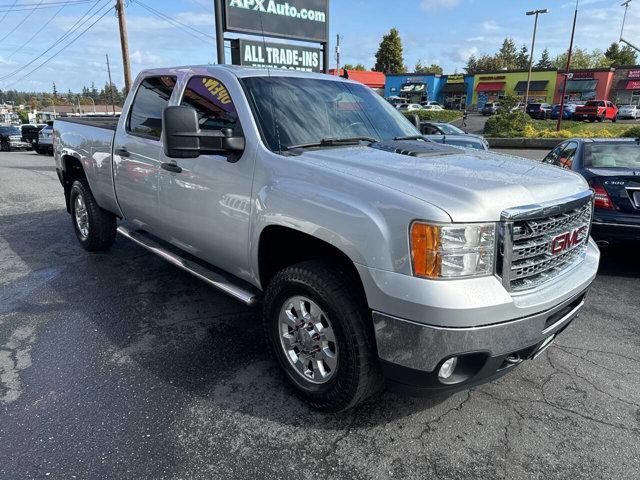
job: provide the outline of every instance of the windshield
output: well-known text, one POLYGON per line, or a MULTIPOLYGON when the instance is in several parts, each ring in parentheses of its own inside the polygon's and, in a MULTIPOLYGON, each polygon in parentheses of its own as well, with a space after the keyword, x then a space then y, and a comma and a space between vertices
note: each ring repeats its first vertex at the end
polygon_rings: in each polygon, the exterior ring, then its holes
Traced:
POLYGON ((445 133, 443 134, 449 135, 453 135, 464 134, 466 133, 462 130, 452 125, 448 124, 438 124, 437 127, 445 133))
POLYGON ((250 77, 242 80, 255 111, 256 119, 261 128, 268 147, 273 151, 281 151, 295 145, 318 143, 324 139, 336 139, 354 137, 369 137, 379 140, 387 140, 403 136, 420 135, 414 126, 385 100, 363 85, 352 84, 348 82, 295 77, 250 77))
POLYGON ((618 145, 610 144, 608 145, 587 145, 586 147, 584 163, 585 167, 606 168, 640 168, 640 145, 636 144, 632 144, 618 145))
POLYGON ((21 131, 19 128, 15 127, 0 127, 0 131, 2 134, 9 135, 21 135, 21 131))

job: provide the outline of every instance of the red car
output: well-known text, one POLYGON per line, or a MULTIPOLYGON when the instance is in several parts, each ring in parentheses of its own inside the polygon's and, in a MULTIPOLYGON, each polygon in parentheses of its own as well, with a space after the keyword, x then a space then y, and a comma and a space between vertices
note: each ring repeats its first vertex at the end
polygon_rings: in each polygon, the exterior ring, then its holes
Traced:
POLYGON ((616 123, 618 114, 618 108, 611 101, 597 100, 593 100, 591 101, 587 101, 584 105, 576 107, 576 109, 573 115, 574 120, 588 120, 592 122, 596 121, 603 122, 608 119, 616 123))

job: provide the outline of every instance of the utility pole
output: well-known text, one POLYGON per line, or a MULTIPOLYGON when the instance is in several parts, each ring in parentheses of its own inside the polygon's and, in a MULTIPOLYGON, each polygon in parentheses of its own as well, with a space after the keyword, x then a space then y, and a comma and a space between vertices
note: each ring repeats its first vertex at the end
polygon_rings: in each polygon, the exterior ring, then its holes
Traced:
POLYGON ((116 0, 116 9, 118 17, 123 64, 125 91, 127 95, 131 88, 131 73, 129 57, 128 40, 124 4, 124 0, 116 0))
POLYGON ((225 62, 224 38, 223 9, 222 0, 214 0, 214 5, 216 41, 217 61, 218 64, 224 64, 225 62))
POLYGON ((529 68, 527 79, 527 84, 524 102, 525 110, 528 103, 529 93, 534 53, 536 34, 537 31, 538 15, 548 13, 548 9, 541 9, 532 11, 525 12, 527 16, 535 15, 532 43, 530 55, 529 68))
POLYGON ((338 33, 336 36, 335 59, 336 57, 336 70, 335 75, 340 75, 340 43, 341 37, 338 33))
POLYGON ((625 9, 620 35, 620 43, 624 43, 635 50, 640 52, 640 48, 639 48, 633 44, 632 44, 623 38, 623 33, 626 20, 627 12, 627 11, 632 0, 626 0, 625 2, 620 5, 626 8, 625 9))
POLYGON ((109 86, 109 90, 112 106, 113 112, 114 117, 116 113, 115 108, 115 104, 113 94, 112 82, 111 77, 110 67, 108 54, 106 54, 107 67, 108 71, 109 86))
POLYGON ((575 32, 576 25, 578 12, 578 6, 579 0, 576 0, 576 4, 574 14, 573 23, 569 47, 565 72, 563 76, 564 80, 561 99, 558 119, 557 121, 556 130, 560 132, 562 119, 564 112, 565 99, 567 83, 570 75, 570 65, 575 32))

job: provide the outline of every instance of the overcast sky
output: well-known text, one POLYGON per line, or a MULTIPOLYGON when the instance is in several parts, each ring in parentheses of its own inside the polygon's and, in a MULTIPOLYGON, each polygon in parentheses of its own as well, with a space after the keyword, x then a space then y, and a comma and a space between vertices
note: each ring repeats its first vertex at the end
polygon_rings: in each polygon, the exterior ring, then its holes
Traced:
MULTIPOLYGON (((403 41, 406 63, 411 70, 419 58, 425 64, 439 63, 447 73, 461 72, 470 53, 494 53, 506 35, 514 38, 517 44, 530 43, 534 19, 523 14, 527 10, 546 7, 551 11, 540 18, 536 52, 548 47, 553 57, 567 49, 575 2, 566 0, 331 0, 330 25, 332 53, 337 33, 342 36, 342 63, 364 63, 369 69, 375 63, 374 56, 382 35, 394 26, 399 29, 403 41)), ((0 89, 50 91, 53 80, 60 91, 77 90, 93 81, 99 87, 105 84, 107 77, 105 53, 110 55, 113 79, 120 88, 123 84, 120 47, 115 14, 111 10, 99 21, 100 15, 113 4, 113 0, 94 0, 84 3, 76 3, 83 0, 14 0, 0 0, 0 40, 0 65, 0 89), (34 61, 81 19, 82 27, 34 61), (58 55, 47 60, 96 20, 95 25, 58 55), (33 9, 38 4, 49 8, 33 9)), ((130 52, 134 77, 142 68, 215 62, 213 0, 129 0, 127 8, 130 52), (153 15, 144 5, 200 31, 191 30, 153 15)), ((581 0, 576 42, 581 48, 605 48, 618 37, 623 13, 620 0, 581 0)), ((628 14, 626 36, 633 43, 640 44, 640 0, 634 0, 628 14)), ((332 54, 331 65, 336 65, 332 54)))

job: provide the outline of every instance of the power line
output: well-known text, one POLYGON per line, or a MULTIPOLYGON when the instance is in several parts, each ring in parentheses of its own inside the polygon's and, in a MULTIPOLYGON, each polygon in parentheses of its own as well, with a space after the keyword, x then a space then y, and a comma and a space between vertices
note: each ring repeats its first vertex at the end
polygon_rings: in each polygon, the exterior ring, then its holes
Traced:
MULTIPOLYGON (((0 20, 0 24, 2 24, 2 22, 6 17, 8 15, 9 11, 6 11, 0 20)), ((11 7, 15 6, 18 0, 14 0, 13 5, 12 3, 11 7)))
POLYGON ((16 80, 10 83, 9 86, 13 85, 18 82, 21 81, 48 63, 56 57, 81 37, 111 11, 116 7, 105 5, 105 6, 110 7, 92 23, 68 43, 61 48, 49 58, 23 76, 16 80))
POLYGON ((59 8, 49 20, 44 23, 39 30, 38 30, 25 42, 18 48, 11 53, 7 58, 7 60, 13 57, 13 55, 20 51, 26 46, 45 28, 50 24, 53 19, 57 17, 57 15, 69 4, 69 0, 59 8))
MULTIPOLYGON (((25 17, 11 30, 1 38, 0 39, 0 43, 3 41, 12 34, 36 11, 34 10, 33 10, 25 17)), ((40 5, 43 1, 44 0, 40 0, 40 5)))
MULTIPOLYGON (((193 27, 171 17, 145 4, 139 0, 132 0, 136 3, 146 9, 152 13, 177 27, 181 26, 211 39, 215 41, 216 39, 214 36, 193 27)), ((185 33, 189 33, 186 30, 185 33)), ((201 40, 200 38, 197 39, 201 40)))
MULTIPOLYGON (((45 3, 43 2, 39 3, 23 4, 16 5, 17 1, 11 5, 0 5, 0 12, 9 13, 17 12, 38 10, 42 9, 58 7, 64 3, 63 1, 58 1, 45 3)), ((72 0, 70 3, 74 5, 90 3, 92 0, 72 0)))
MULTIPOLYGON (((4 80, 16 74, 25 69, 34 63, 40 58, 41 58, 71 35, 80 28, 79 24, 83 21, 86 16, 92 11, 94 7, 98 6, 101 0, 96 0, 94 4, 60 37, 55 41, 45 50, 40 54, 26 64, 20 67, 8 74, 0 77, 0 81, 4 80)), ((102 8, 107 4, 103 4, 102 8)))

